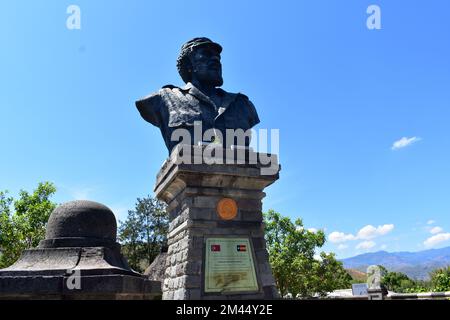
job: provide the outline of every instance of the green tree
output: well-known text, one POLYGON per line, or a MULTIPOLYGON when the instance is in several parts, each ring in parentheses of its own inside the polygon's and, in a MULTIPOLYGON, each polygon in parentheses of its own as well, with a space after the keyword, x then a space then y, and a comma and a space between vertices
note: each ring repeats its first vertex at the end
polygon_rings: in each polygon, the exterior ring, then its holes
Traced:
POLYGON ((167 240, 168 222, 168 215, 166 211, 166 206, 158 200, 149 196, 145 198, 138 198, 134 210, 129 210, 128 215, 125 221, 119 223, 119 227, 118 238, 122 245, 122 252, 128 260, 130 266, 137 271, 142 272, 156 257, 167 240))
POLYGON ((383 285, 390 291, 398 293, 413 293, 426 292, 431 290, 431 282, 422 280, 416 280, 409 278, 406 274, 399 272, 390 272, 384 267, 380 265, 382 269, 384 275, 382 279, 383 285))
POLYGON ((430 285, 430 283, 426 282, 421 283, 420 280, 419 282, 415 282, 415 286, 405 288, 403 292, 406 293, 419 293, 428 292, 432 291, 430 285))
POLYGON ((56 191, 55 186, 48 181, 43 183, 39 183, 37 188, 31 194, 26 191, 20 190, 19 199, 15 200, 11 197, 7 197, 7 191, 0 192, 0 248, 2 252, 0 259, 0 268, 6 267, 14 263, 25 249, 29 249, 37 246, 40 241, 45 238, 45 229, 49 216, 56 206, 56 203, 51 202, 50 198, 56 191))
POLYGON ((408 291, 409 289, 414 288, 416 287, 416 283, 405 274, 404 274, 400 272, 387 272, 383 278, 382 282, 386 287, 389 291, 392 291, 400 293, 404 293, 408 291))
POLYGON ((289 292, 295 296, 299 294, 303 297, 310 297, 316 294, 323 296, 330 291, 341 288, 347 288, 351 286, 351 277, 343 267, 341 262, 337 261, 332 253, 327 254, 323 252, 320 253, 320 258, 316 259, 315 254, 316 250, 324 245, 325 241, 325 235, 323 231, 313 232, 304 229, 301 218, 293 222, 288 217, 284 217, 279 213, 273 210, 269 210, 264 216, 265 220, 267 247, 269 255, 269 259, 277 286, 282 296, 289 292))
POLYGON ((380 267, 381 274, 382 276, 387 274, 390 272, 382 265, 378 265, 379 269, 380 267))
POLYGON ((431 276, 431 281, 433 289, 433 291, 437 292, 441 292, 450 291, 450 266, 448 266, 448 267, 435 270, 430 274, 431 276))

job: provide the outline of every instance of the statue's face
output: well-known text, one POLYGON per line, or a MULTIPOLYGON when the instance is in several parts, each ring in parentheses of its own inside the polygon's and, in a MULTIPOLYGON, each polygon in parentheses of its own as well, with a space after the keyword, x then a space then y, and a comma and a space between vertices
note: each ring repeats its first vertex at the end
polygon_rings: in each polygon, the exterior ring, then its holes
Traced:
POLYGON ((203 46, 198 48, 197 48, 191 53, 190 58, 192 66, 192 79, 204 84, 215 86, 221 86, 223 83, 222 72, 222 68, 220 60, 220 55, 213 47, 203 46))

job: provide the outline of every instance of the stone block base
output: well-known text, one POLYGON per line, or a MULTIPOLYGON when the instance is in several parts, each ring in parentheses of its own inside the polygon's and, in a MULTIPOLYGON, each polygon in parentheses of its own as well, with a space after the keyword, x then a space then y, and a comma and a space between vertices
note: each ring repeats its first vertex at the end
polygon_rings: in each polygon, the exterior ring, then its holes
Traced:
POLYGON ((155 190, 157 197, 167 203, 170 220, 165 278, 163 285, 163 299, 189 300, 208 299, 270 299, 279 298, 272 273, 266 248, 262 211, 262 200, 265 195, 263 189, 278 179, 278 169, 273 175, 262 175, 260 164, 184 164, 177 161, 176 149, 166 162, 158 175, 155 190), (257 281, 257 290, 245 291, 225 285, 222 291, 211 292, 211 289, 205 291, 205 278, 207 274, 205 267, 206 252, 211 249, 205 246, 208 238, 239 239, 249 240, 250 248, 245 248, 252 257, 257 281), (237 210, 230 220, 218 215, 218 203, 225 198, 236 205, 237 210))

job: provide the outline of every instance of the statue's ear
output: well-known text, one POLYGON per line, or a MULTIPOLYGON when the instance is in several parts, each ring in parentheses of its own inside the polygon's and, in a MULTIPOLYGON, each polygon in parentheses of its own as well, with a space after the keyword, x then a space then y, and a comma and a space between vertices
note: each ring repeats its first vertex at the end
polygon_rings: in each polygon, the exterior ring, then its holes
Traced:
POLYGON ((180 73, 180 74, 182 78, 185 83, 190 82, 192 79, 193 69, 193 65, 191 59, 191 55, 189 55, 183 59, 182 66, 182 70, 180 73))

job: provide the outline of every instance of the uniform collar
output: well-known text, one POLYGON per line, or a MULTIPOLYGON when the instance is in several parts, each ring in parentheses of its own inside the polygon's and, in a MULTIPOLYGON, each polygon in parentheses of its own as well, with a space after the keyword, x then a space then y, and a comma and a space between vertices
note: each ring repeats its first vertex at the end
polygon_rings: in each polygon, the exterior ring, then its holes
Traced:
POLYGON ((208 103, 215 107, 216 107, 215 103, 206 95, 202 92, 190 82, 188 82, 184 88, 183 90, 190 92, 188 93, 203 101, 208 103))
POLYGON ((227 108, 235 99, 237 95, 238 94, 229 93, 219 88, 217 89, 219 94, 222 95, 222 105, 220 106, 216 106, 212 99, 211 99, 206 95, 202 92, 190 82, 188 82, 182 90, 186 91, 190 94, 203 101, 213 106, 218 110, 219 114, 219 115, 224 112, 227 108))

